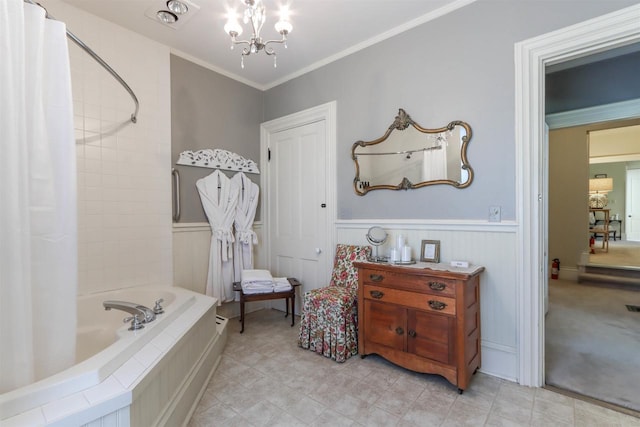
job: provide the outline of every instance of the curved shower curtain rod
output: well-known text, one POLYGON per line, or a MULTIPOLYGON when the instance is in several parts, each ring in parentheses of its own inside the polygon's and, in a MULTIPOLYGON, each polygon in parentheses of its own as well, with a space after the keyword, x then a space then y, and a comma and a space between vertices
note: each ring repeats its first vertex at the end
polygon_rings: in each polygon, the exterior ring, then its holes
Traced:
MULTIPOLYGON (((131 115, 131 122, 136 123, 137 121, 137 116, 139 109, 139 103, 137 97, 129 86, 112 67, 108 65, 105 61, 75 35, 66 28, 66 35, 81 48, 86 52, 107 71, 125 88, 132 98, 135 104, 135 111, 131 115)), ((55 18, 49 14, 45 7, 32 0, 23 0, 24 2, 39 6, 45 10, 46 18, 55 20, 55 18)))

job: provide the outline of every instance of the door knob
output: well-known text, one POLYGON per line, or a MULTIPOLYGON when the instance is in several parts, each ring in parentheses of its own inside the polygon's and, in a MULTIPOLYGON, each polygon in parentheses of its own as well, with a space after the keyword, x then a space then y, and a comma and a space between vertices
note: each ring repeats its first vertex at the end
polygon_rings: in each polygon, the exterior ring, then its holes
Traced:
POLYGON ((321 248, 315 248, 316 255, 317 254, 321 254, 322 251, 321 248))

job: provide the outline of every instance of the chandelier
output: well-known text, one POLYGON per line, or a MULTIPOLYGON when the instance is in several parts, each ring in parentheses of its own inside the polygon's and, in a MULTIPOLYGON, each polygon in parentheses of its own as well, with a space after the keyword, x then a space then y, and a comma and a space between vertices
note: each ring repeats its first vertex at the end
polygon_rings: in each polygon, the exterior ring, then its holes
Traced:
POLYGON ((286 49, 287 36, 292 30, 292 26, 288 19, 288 11, 283 8, 280 12, 280 19, 275 25, 275 30, 281 35, 281 39, 277 40, 263 40, 259 34, 266 20, 266 14, 264 5, 262 0, 242 0, 247 7, 244 12, 243 21, 246 24, 250 22, 252 29, 252 34, 249 40, 237 40, 244 30, 238 21, 235 10, 228 13, 228 20, 224 27, 224 31, 232 38, 231 50, 238 44, 247 45, 242 49, 241 63, 241 67, 244 68, 244 57, 253 54, 257 53, 263 50, 267 55, 274 57, 274 67, 277 67, 276 57, 276 53, 273 48, 269 46, 272 43, 284 44, 286 49))

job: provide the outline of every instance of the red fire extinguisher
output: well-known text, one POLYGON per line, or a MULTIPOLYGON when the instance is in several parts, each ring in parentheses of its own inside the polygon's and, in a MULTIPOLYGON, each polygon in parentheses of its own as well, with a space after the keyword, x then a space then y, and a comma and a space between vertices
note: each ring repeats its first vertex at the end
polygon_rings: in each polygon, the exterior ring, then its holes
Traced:
POLYGON ((560 264, 560 260, 558 258, 554 258, 552 264, 551 278, 554 279, 558 279, 559 275, 560 264))

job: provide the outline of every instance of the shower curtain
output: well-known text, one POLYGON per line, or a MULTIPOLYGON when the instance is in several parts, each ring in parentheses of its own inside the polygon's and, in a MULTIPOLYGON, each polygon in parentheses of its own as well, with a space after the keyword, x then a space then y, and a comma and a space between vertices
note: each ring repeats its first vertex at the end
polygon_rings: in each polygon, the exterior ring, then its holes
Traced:
POLYGON ((45 19, 44 9, 20 0, 2 0, 0 4, 0 214, 0 383, 0 393, 14 389, 51 375, 73 364, 75 360, 77 278, 77 232, 75 148, 69 62, 65 24, 45 19))

